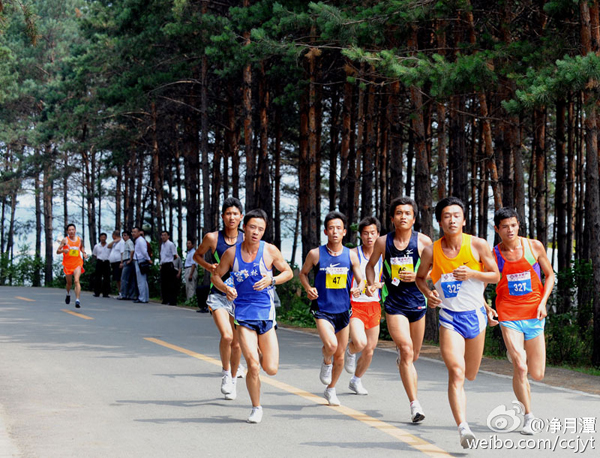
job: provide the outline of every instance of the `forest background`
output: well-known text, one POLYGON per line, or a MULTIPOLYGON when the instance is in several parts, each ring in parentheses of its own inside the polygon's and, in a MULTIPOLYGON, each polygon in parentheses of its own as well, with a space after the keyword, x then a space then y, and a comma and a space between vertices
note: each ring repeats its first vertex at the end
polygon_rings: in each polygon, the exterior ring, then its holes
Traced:
MULTIPOLYGON (((550 248, 558 277, 547 326, 548 355, 551 362, 600 367, 600 199, 598 150, 600 58, 600 22, 598 1, 346 0, 321 2, 256 0, 0 0, 0 284, 54 285, 61 273, 53 252, 67 222, 75 222, 89 247, 102 231, 144 226, 153 239, 166 227, 178 246, 218 228, 223 197, 240 197, 248 210, 259 206, 273 218, 264 238, 280 246, 286 237, 292 240, 291 264, 299 264, 295 250, 299 245, 303 256, 320 242, 322 213, 339 208, 354 225, 365 215, 376 215, 389 230, 388 202, 397 195, 412 195, 419 205, 416 229, 438 238, 432 218, 434 203, 445 196, 456 195, 468 204, 466 231, 487 239, 493 234, 492 213, 501 206, 515 207, 521 216, 522 235, 536 238, 550 248), (36 211, 31 220, 18 217, 19 202, 33 202, 36 211), (34 246, 16 244, 18 240, 34 240, 34 246)), ((289 316, 308 313, 295 284, 283 292, 282 303, 289 316)), ((437 340, 435 310, 427 312, 427 339, 437 340)), ((348 232, 347 244, 357 243, 355 229, 348 232)), ((501 352, 499 333, 494 331, 501 352)))

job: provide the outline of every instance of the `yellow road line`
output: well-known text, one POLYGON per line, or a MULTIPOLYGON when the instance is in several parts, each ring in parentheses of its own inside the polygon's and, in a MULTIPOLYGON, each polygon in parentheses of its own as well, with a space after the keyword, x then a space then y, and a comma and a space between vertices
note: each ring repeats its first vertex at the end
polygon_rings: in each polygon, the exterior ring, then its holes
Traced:
POLYGON ((93 320, 94 318, 69 310, 65 309, 60 309, 64 312, 80 318, 88 320, 93 320))
POLYGON ((32 299, 19 296, 15 296, 16 299, 24 300, 25 301, 30 302, 34 302, 36 301, 32 299))
MULTIPOLYGON (((414 435, 407 431, 372 417, 354 409, 344 406, 328 406, 336 411, 377 429, 431 457, 451 456, 448 452, 414 435)), ((298 396, 318 404, 327 405, 326 400, 319 396, 288 384, 260 375, 261 382, 298 396)), ((221 361, 166 342, 155 338, 144 338, 148 341, 212 364, 221 367, 221 361)))

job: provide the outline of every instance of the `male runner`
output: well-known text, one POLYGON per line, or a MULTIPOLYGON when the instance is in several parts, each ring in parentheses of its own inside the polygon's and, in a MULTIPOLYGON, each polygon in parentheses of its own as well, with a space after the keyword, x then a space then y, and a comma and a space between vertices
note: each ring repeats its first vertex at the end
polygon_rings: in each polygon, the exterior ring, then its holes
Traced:
POLYGON ((260 403, 260 367, 270 376, 277 374, 279 362, 279 350, 275 327, 274 287, 290 280, 294 275, 278 248, 261 240, 267 226, 267 214, 262 210, 258 209, 248 212, 244 219, 244 228, 246 236, 243 242, 226 251, 211 278, 215 287, 226 293, 228 300, 235 300, 235 322, 241 347, 248 368, 246 383, 253 407, 248 419, 248 423, 260 423, 263 413, 260 403), (221 278, 230 271, 235 286, 228 286, 221 278), (274 277, 273 266, 282 273, 274 277))
MULTIPOLYGON (((235 386, 239 363, 241 358, 241 350, 234 324, 233 302, 227 298, 225 294, 213 286, 207 300, 207 304, 221 336, 219 348, 222 365, 222 375, 221 392, 225 395, 225 399, 232 400, 236 398, 236 390, 235 386)), ((243 215, 243 208, 241 203, 238 199, 230 197, 225 200, 222 207, 222 218, 225 229, 206 234, 194 255, 193 259, 211 274, 215 273, 221 258, 227 249, 243 242, 243 232, 238 229, 243 215), (210 249, 216 261, 215 263, 208 263, 203 257, 210 249)))
POLYGON ((493 310, 485 304, 484 293, 485 283, 496 283, 500 278, 498 268, 491 254, 490 248, 486 240, 463 233, 463 227, 466 223, 464 202, 455 197, 447 197, 438 202, 435 209, 436 218, 444 234, 442 238, 423 250, 416 280, 417 285, 426 297, 430 308, 441 307, 439 314, 440 328, 439 336, 441 353, 449 374, 448 389, 449 403, 457 425, 462 447, 467 448, 475 439, 466 420, 466 396, 464 388, 464 379, 475 380, 482 359, 487 319, 493 319, 493 310), (426 281, 430 268, 435 290, 429 290, 426 281))
POLYGON ((314 249, 309 252, 299 275, 302 284, 310 300, 312 300, 311 311, 315 319, 319 335, 323 343, 323 360, 320 373, 320 380, 327 387, 323 395, 330 405, 339 406, 340 402, 336 394, 335 386, 344 367, 344 354, 347 346, 349 333, 348 327, 351 314, 350 294, 358 298, 362 288, 351 288, 353 272, 357 284, 362 285, 361 269, 357 254, 341 244, 346 231, 347 219, 341 212, 333 211, 326 215, 324 225, 328 240, 327 244, 314 249), (314 267, 316 271, 314 287, 310 285, 308 274, 314 267))
POLYGON ((366 270, 369 293, 376 290, 374 266, 379 255, 384 257, 385 284, 388 293, 384 303, 387 325, 391 336, 398 349, 399 356, 397 360, 401 379, 410 404, 412 422, 417 423, 425 418, 424 411, 418 400, 418 377, 414 362, 418 359, 423 340, 425 327, 425 318, 427 307, 424 296, 419 290, 415 282, 416 272, 419 266, 421 254, 426 247, 431 246, 432 242, 429 237, 413 230, 418 207, 415 201, 408 197, 399 197, 390 202, 389 213, 395 230, 378 239, 366 270))
POLYGON ((502 333, 513 367, 513 389, 517 398, 524 406, 524 425, 521 434, 530 435, 534 433, 531 424, 535 417, 531 410, 531 390, 527 375, 529 371, 534 380, 542 380, 545 372, 545 349, 544 326, 547 313, 546 304, 554 285, 555 276, 544 246, 540 241, 519 237, 519 224, 518 215, 514 209, 502 208, 495 213, 494 219, 495 229, 502 241, 494 248, 493 252, 501 274, 501 278, 496 287, 496 308, 502 333), (542 284, 540 268, 544 273, 546 281, 542 284))
MULTIPOLYGON (((370 365, 378 340, 380 328, 381 310, 379 291, 381 286, 382 259, 380 255, 375 264, 375 276, 376 280, 374 285, 378 288, 372 293, 372 297, 366 295, 366 282, 359 286, 354 279, 352 286, 361 289, 361 294, 358 298, 351 297, 351 306, 352 312, 349 331, 350 337, 345 356, 345 368, 347 372, 353 375, 349 383, 349 389, 359 395, 367 395, 368 391, 363 387, 361 379, 370 365), (356 354, 362 352, 357 362, 356 354)), ((353 250, 359 258, 362 278, 365 278, 365 269, 367 264, 372 256, 374 245, 379 236, 381 229, 380 221, 374 217, 367 217, 360 221, 358 231, 362 244, 353 250)))
POLYGON ((88 258, 83 244, 79 236, 76 235, 76 226, 70 223, 67 227, 67 236, 61 242, 57 250, 57 254, 63 254, 63 268, 66 278, 66 294, 65 303, 70 304, 70 291, 74 279, 75 287, 75 294, 76 296, 75 307, 80 309, 80 295, 81 289, 80 280, 80 276, 84 271, 83 264, 83 260, 88 258))

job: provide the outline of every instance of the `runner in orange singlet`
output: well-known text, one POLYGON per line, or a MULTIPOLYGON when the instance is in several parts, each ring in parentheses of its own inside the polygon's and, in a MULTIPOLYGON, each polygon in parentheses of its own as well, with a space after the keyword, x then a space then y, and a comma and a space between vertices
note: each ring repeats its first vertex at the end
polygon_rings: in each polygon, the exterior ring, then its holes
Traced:
POLYGON ((67 225, 67 236, 62 240, 56 254, 63 254, 63 269, 66 276, 66 288, 67 294, 65 300, 66 305, 70 303, 70 292, 74 276, 76 298, 75 307, 80 309, 80 294, 81 290, 80 281, 80 275, 84 272, 83 263, 83 259, 88 259, 83 244, 80 237, 76 236, 76 228, 74 224, 67 225), (83 253, 83 258, 81 256, 83 253))

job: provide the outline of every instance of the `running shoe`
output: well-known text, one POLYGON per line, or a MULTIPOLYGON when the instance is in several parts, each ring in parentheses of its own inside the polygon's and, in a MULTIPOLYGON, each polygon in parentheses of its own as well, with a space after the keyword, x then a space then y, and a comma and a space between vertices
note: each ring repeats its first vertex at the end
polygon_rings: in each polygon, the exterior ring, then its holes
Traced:
POLYGON ((332 377, 332 368, 333 364, 327 364, 323 361, 321 366, 320 375, 320 380, 324 385, 328 385, 331 383, 332 377))
POLYGON ((70 302, 71 298, 69 294, 67 294, 65 300, 65 304, 70 304, 70 302))
POLYGON ((410 403, 411 413, 411 420, 413 423, 417 423, 422 421, 425 417, 424 412, 419 402, 418 401, 414 401, 410 403))
POLYGON ((532 427, 532 423, 535 418, 535 416, 531 414, 525 416, 523 428, 521 432, 522 435, 533 435, 536 433, 535 432, 532 427))
POLYGON ((251 423, 256 424, 261 422, 263 414, 263 410, 261 406, 257 406, 259 407, 253 407, 250 415, 247 421, 249 423, 251 423))
POLYGON ((327 388, 324 393, 324 397, 328 402, 330 406, 340 406, 341 404, 336 394, 336 392, 335 388, 327 388))
POLYGON ((232 389, 229 393, 225 394, 225 400, 235 400, 237 396, 235 379, 233 379, 232 388, 232 389))
POLYGON ((475 440, 475 437, 468 425, 465 424, 464 426, 459 426, 458 430, 459 432, 460 439, 460 443, 461 445, 464 449, 469 448, 470 444, 473 444, 475 440))
POLYGON ((350 380, 349 385, 349 389, 358 395, 368 395, 368 391, 362 384, 361 378, 356 380, 350 380))
POLYGON ((222 378, 221 388, 221 392, 224 394, 229 394, 232 392, 233 388, 233 382, 232 378, 230 374, 224 374, 222 378))
POLYGON ((75 303, 75 307, 78 308, 80 308, 80 300, 78 299, 76 299, 75 303))
POLYGON ((350 353, 350 351, 349 346, 348 346, 345 353, 345 364, 344 366, 346 371, 350 374, 354 375, 356 368, 356 354, 354 354, 350 353))

